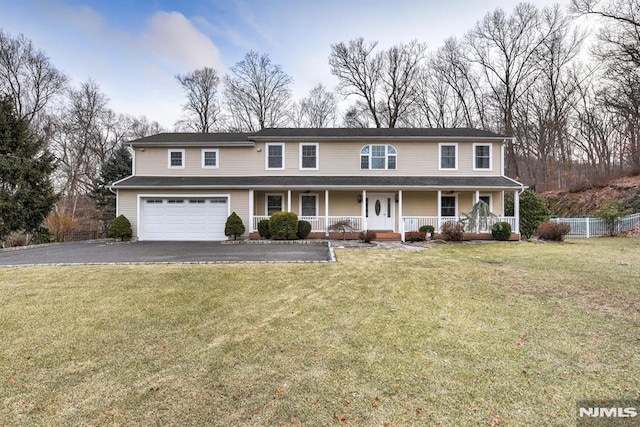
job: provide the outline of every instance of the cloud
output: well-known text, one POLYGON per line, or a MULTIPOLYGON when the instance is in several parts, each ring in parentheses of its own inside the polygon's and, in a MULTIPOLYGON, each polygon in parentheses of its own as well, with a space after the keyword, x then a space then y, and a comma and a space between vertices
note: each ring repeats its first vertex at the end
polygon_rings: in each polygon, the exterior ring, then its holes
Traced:
POLYGON ((192 22, 179 12, 168 12, 160 11, 151 16, 146 29, 142 37, 143 48, 148 49, 176 68, 187 71, 208 66, 220 70, 224 69, 217 46, 204 34, 196 28, 192 22))

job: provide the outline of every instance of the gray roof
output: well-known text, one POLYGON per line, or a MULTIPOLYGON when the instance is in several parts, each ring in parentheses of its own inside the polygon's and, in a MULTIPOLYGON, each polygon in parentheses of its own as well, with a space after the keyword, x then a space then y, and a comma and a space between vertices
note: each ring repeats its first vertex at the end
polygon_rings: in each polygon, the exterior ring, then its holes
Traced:
POLYGON ((135 147, 154 146, 230 146, 242 147, 255 145, 254 141, 265 140, 283 140, 287 139, 306 140, 338 140, 384 138, 389 138, 409 140, 463 138, 476 138, 500 140, 508 137, 491 132, 470 128, 270 128, 251 133, 161 133, 128 142, 135 147))
POLYGON ((297 189, 314 189, 318 190, 329 189, 372 189, 385 188, 390 189, 427 188, 448 190, 465 189, 484 189, 505 190, 522 188, 522 184, 503 176, 463 177, 425 176, 412 176, 408 177, 396 176, 187 176, 183 177, 153 176, 132 176, 114 184, 113 188, 213 188, 255 189, 262 188, 297 189))
POLYGON ((252 133, 161 133, 130 141, 129 143, 135 147, 154 146, 174 146, 178 145, 185 146, 252 146, 256 144, 248 138, 252 133))
POLYGON ((266 128, 252 135, 251 139, 296 138, 371 138, 375 137, 386 138, 489 138, 503 139, 507 137, 492 132, 471 128, 266 128))

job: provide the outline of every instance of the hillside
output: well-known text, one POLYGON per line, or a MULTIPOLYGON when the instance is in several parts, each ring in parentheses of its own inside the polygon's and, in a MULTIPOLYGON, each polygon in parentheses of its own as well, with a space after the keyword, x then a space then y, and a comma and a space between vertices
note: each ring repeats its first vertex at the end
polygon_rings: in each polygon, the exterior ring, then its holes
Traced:
POLYGON ((613 180, 606 184, 595 187, 576 190, 559 190, 540 193, 539 195, 546 200, 550 208, 552 214, 561 217, 575 217, 593 215, 595 211, 601 203, 607 200, 617 200, 622 202, 625 207, 632 209, 636 212, 640 212, 640 176, 633 176, 631 177, 625 177, 613 180))

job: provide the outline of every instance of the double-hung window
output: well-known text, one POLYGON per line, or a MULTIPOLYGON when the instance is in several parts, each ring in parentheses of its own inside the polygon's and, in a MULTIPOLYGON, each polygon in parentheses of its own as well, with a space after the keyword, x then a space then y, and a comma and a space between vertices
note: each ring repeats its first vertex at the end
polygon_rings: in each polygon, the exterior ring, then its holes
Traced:
POLYGON ((473 170, 492 170, 491 154, 492 148, 491 144, 483 144, 475 143, 473 145, 474 159, 473 170))
POLYGON ((281 194, 266 194, 266 207, 267 215, 271 216, 272 215, 277 212, 281 212, 285 209, 283 209, 284 196, 281 194))
POLYGON ((440 216, 445 217, 453 217, 457 216, 457 200, 456 196, 441 196, 441 203, 440 216))
POLYGON ((176 168, 181 169, 185 167, 185 149, 168 149, 168 168, 176 168))
POLYGON ((319 166, 318 157, 318 143, 300 143, 300 169, 317 170, 319 166))
POLYGON ((219 168, 219 149, 202 149, 202 168, 219 168))
POLYGON ((391 145, 365 145, 360 152, 360 161, 361 169, 395 170, 397 167, 397 150, 391 145))
POLYGON ((284 143, 273 143, 269 144, 266 144, 266 169, 279 170, 283 170, 285 163, 285 147, 284 143))
POLYGON ((302 194, 300 197, 300 208, 301 216, 306 217, 313 217, 317 216, 317 196, 314 194, 302 194))
POLYGON ((458 166, 458 162, 457 155, 458 148, 457 144, 453 144, 441 143, 439 146, 439 170, 457 170, 458 166))

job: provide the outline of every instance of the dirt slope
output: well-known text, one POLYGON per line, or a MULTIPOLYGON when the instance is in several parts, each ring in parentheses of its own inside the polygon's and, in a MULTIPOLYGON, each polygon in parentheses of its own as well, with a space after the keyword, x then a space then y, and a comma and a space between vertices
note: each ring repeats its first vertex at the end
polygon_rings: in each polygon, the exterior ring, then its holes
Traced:
POLYGON ((601 203, 607 200, 617 200, 622 202, 625 207, 632 209, 636 212, 640 211, 640 176, 635 176, 631 177, 625 177, 610 181, 608 184, 602 186, 584 189, 577 191, 557 190, 538 194, 548 202, 552 214, 562 217, 572 217, 592 215, 601 203))

